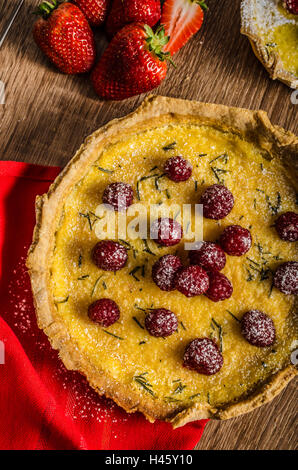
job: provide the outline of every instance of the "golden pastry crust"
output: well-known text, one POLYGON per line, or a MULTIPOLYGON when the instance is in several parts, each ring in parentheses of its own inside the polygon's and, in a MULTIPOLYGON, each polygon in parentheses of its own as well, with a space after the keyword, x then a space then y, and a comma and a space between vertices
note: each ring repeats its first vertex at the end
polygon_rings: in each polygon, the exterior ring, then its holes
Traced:
MULTIPOLYGON (((50 269, 55 243, 55 237, 65 200, 75 184, 79 182, 90 166, 98 157, 98 152, 107 145, 126 135, 151 127, 155 127, 168 122, 181 123, 192 118, 200 122, 242 137, 254 142, 263 149, 265 158, 281 158, 286 166, 297 167, 298 140, 295 135, 271 124, 266 113, 262 111, 253 111, 214 104, 208 104, 177 99, 151 96, 132 114, 112 121, 88 137, 76 154, 52 184, 47 194, 37 198, 36 205, 36 225, 34 230, 33 241, 28 254, 27 265, 30 275, 38 324, 48 336, 53 348, 58 350, 61 358, 67 368, 71 370, 77 370, 84 374, 92 387, 100 394, 104 394, 111 398, 128 412, 141 411, 152 423, 156 418, 171 422, 175 428, 194 420, 206 418, 225 419, 246 413, 274 398, 297 373, 296 367, 290 365, 276 373, 265 385, 263 384, 248 397, 220 408, 214 408, 207 404, 197 403, 190 406, 173 409, 168 403, 157 403, 147 395, 139 395, 126 385, 118 382, 106 373, 95 368, 70 337, 66 327, 58 316, 50 288, 50 269)), ((295 178, 292 171, 294 185, 295 178)))
POLYGON ((277 79, 294 89, 298 89, 298 77, 285 69, 278 53, 274 48, 267 47, 259 34, 257 25, 255 20, 256 16, 256 6, 257 0, 242 0, 241 7, 241 33, 248 37, 255 55, 259 59, 270 75, 273 80, 277 79))

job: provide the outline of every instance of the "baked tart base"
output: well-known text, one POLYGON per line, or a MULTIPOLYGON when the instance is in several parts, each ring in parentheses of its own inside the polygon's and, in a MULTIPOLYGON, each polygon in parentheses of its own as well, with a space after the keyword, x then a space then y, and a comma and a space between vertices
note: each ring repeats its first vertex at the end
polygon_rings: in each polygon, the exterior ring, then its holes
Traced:
MULTIPOLYGON (((149 97, 135 112, 123 118, 112 121, 90 136, 51 186, 48 193, 36 199, 36 225, 27 263, 31 280, 38 325, 46 334, 67 368, 80 371, 96 391, 111 398, 128 412, 140 411, 152 422, 157 419, 169 421, 175 427, 203 418, 228 419, 250 411, 274 398, 298 372, 289 360, 297 338, 294 298, 273 289, 269 270, 263 280, 258 267, 274 269, 283 260, 295 259, 294 244, 280 241, 272 225, 279 210, 293 210, 295 203, 298 140, 293 134, 271 124, 266 113, 222 106, 162 97, 149 97), (235 196, 235 205, 231 213, 222 221, 204 220, 204 240, 216 240, 224 227, 232 223, 250 227, 253 239, 253 247, 246 257, 229 257, 224 272, 232 281, 234 289, 232 297, 222 302, 213 302, 204 296, 189 298, 177 291, 163 292, 152 282, 151 265, 162 255, 175 252, 177 246, 162 249, 149 239, 149 251, 142 240, 136 240, 128 254, 128 265, 115 274, 101 271, 92 263, 91 250, 98 241, 94 233, 92 217, 107 185, 115 180, 129 182, 143 203, 196 203, 205 186, 219 182, 221 177, 235 196), (184 349, 190 340, 199 336, 208 336, 221 343, 224 365, 217 374, 208 377, 182 367, 184 349), (259 348, 251 345, 241 336, 238 321, 243 313, 250 308, 258 308, 270 314, 276 326, 276 342, 271 348, 259 348), (165 339, 149 336, 144 327, 144 309, 153 306, 172 309, 177 315, 179 323, 178 331, 165 339), (159 174, 166 158, 180 154, 191 161, 193 172, 191 179, 183 184, 160 179, 157 189, 153 178, 142 179, 153 169, 159 174), (120 321, 104 329, 90 321, 86 313, 90 302, 107 296, 117 302, 121 311, 120 321)), ((183 240, 177 250, 183 251, 183 240)))
POLYGON ((242 18, 241 32, 248 37, 254 52, 257 57, 262 63, 269 73, 272 79, 277 79, 294 89, 298 88, 298 16, 287 12, 281 0, 242 0, 241 9, 241 20, 242 18))

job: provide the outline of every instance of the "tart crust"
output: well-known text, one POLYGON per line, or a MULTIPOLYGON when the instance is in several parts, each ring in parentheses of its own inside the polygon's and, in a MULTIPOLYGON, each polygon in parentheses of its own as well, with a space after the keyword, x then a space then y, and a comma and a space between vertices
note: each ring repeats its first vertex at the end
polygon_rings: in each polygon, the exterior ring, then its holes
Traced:
POLYGON ((137 394, 128 386, 118 382, 110 376, 95 368, 70 337, 65 325, 57 316, 55 306, 50 287, 50 261, 54 251, 56 230, 59 225, 62 207, 73 186, 86 174, 90 165, 96 160, 99 150, 109 143, 119 141, 119 134, 124 135, 171 121, 181 123, 193 116, 198 121, 237 135, 254 142, 263 149, 265 158, 281 158, 287 167, 291 166, 294 186, 297 167, 298 140, 295 135, 271 124, 265 112, 242 109, 171 98, 149 96, 135 112, 123 118, 113 120, 89 136, 70 162, 62 171, 51 186, 47 194, 36 198, 36 225, 34 231, 32 244, 29 250, 27 264, 30 276, 38 324, 48 337, 53 348, 58 350, 61 358, 67 369, 80 371, 97 392, 111 398, 128 412, 141 411, 151 423, 158 419, 171 422, 175 428, 195 420, 208 418, 226 419, 246 413, 272 400, 288 383, 297 374, 297 370, 293 365, 288 365, 254 390, 249 396, 219 408, 214 408, 207 404, 196 403, 185 409, 179 409, 174 412, 165 404, 153 403, 144 396, 137 394))
POLYGON ((258 0, 242 0, 241 7, 241 33, 248 37, 255 55, 259 59, 270 75, 270 77, 274 80, 278 79, 287 85, 291 88, 296 89, 298 88, 298 77, 285 69, 279 55, 275 49, 266 47, 261 37, 259 36, 255 19, 256 4, 258 0))

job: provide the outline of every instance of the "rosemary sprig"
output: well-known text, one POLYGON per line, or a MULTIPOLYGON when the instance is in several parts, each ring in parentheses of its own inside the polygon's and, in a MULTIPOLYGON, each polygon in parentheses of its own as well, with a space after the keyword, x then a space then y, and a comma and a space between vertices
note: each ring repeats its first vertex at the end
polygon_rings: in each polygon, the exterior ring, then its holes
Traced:
POLYGON ((223 179, 218 175, 225 174, 229 171, 223 169, 217 168, 210 166, 212 167, 210 167, 213 173, 219 184, 224 184, 224 179, 223 179))
POLYGON ((164 174, 159 175, 155 177, 155 187, 157 191, 161 192, 161 189, 159 185, 159 180, 165 176, 166 176, 165 172, 164 174))
POLYGON ((209 162, 210 164, 214 162, 215 161, 219 160, 223 160, 223 163, 226 164, 227 164, 228 160, 228 154, 224 153, 225 154, 222 154, 213 159, 209 162))
POLYGON ((80 216, 86 218, 88 221, 89 227, 92 232, 92 230, 93 226, 96 220, 100 220, 100 218, 95 214, 91 211, 86 212, 88 213, 79 213, 80 216), (94 219, 92 222, 91 217, 91 215, 94 219))
POLYGON ((186 387, 187 389, 187 386, 182 384, 181 381, 175 389, 173 393, 173 395, 179 394, 183 392, 186 387))
POLYGON ((113 174, 114 172, 114 170, 111 170, 103 168, 99 166, 96 166, 96 168, 102 172, 109 174, 113 174))
POLYGON ((88 221, 89 227, 92 232, 92 225, 89 213, 85 214, 80 212, 79 215, 82 217, 86 218, 88 221))
POLYGON ((189 400, 192 400, 197 397, 200 396, 201 393, 199 393, 201 392, 197 393, 188 397, 189 400))
POLYGON ((213 323, 218 330, 220 345, 220 350, 222 353, 223 347, 223 340, 222 329, 221 325, 218 324, 214 319, 213 317, 212 320, 211 326, 212 324, 213 323))
POLYGON ((178 399, 171 396, 165 396, 164 399, 164 401, 171 403, 176 403, 182 401, 178 399))
POLYGON ((124 340, 125 339, 108 331, 103 329, 102 331, 111 336, 115 338, 120 340, 124 340))
POLYGON ((79 254, 78 263, 78 267, 81 267, 82 265, 83 258, 81 253, 79 254))
POLYGON ((141 268, 141 266, 136 266, 136 267, 132 269, 129 273, 129 275, 130 275, 138 282, 140 282, 140 279, 134 274, 137 273, 141 268))
POLYGON ((61 304, 66 303, 69 299, 69 294, 67 297, 61 300, 56 300, 54 301, 56 305, 57 304, 61 304))
POLYGON ((173 150, 176 145, 176 142, 173 142, 169 144, 163 147, 162 146, 162 150, 166 151, 173 150))
POLYGON ((144 330, 144 328, 137 318, 134 316, 132 317, 133 319, 140 328, 144 330))
POLYGON ((77 280, 84 280, 90 277, 89 274, 85 274, 87 275, 84 275, 80 277, 77 278, 77 280))
POLYGON ((231 311, 227 310, 226 310, 229 314, 230 315, 231 315, 233 319, 240 323, 241 323, 241 319, 240 321, 231 311))
POLYGON ((148 373, 146 372, 143 373, 137 376, 134 376, 133 378, 138 385, 139 385, 146 391, 154 397, 156 396, 152 389, 153 388, 151 384, 147 381, 145 377, 148 373))
POLYGON ((137 182, 136 191, 137 195, 137 199, 140 200, 141 200, 140 191, 140 184, 144 181, 151 178, 155 178, 159 176, 159 174, 151 174, 153 175, 144 176, 140 178, 137 182))
POLYGON ((91 295, 92 298, 94 294, 98 284, 100 280, 103 276, 103 274, 99 276, 95 282, 95 283, 92 290, 91 295))

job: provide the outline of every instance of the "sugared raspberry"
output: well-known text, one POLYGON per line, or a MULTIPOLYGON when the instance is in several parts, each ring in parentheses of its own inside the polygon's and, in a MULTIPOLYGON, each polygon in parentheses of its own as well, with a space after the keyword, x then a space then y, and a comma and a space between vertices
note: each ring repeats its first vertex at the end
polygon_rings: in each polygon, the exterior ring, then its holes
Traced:
POLYGON ((284 0, 284 5, 287 10, 291 13, 295 15, 298 15, 298 0, 284 0))
POLYGON ((228 254, 232 256, 241 256, 247 252, 251 249, 252 239, 250 231, 238 225, 231 225, 226 227, 223 232, 220 238, 220 244, 224 251, 228 254))
POLYGON ((275 329, 274 324, 270 317, 258 310, 250 310, 243 315, 241 322, 241 333, 249 343, 255 346, 262 347, 267 347, 272 345, 275 339, 275 329))
POLYGON ((115 182, 117 183, 112 183, 105 188, 102 199, 104 204, 108 204, 112 206, 116 211, 125 211, 133 202, 133 189, 129 184, 121 182, 115 182))
POLYGON ((294 242, 298 240, 298 214, 293 212, 287 212, 281 215, 280 215, 275 224, 276 231, 281 239, 285 241, 294 242))
POLYGON ((291 294, 298 295, 298 262, 290 261, 291 262, 286 262, 280 265, 277 269, 274 275, 274 286, 283 293, 289 295, 291 294))
POLYGON ((219 271, 223 269, 226 263, 226 257, 224 252, 220 246, 212 242, 204 242, 202 246, 197 250, 191 250, 189 253, 189 260, 192 265, 198 265, 207 271, 219 271))
POLYGON ((170 218, 159 218, 154 221, 151 225, 150 235, 152 239, 153 239, 159 244, 163 246, 172 246, 178 244, 181 240, 183 233, 181 225, 176 221, 170 218))
POLYGON ((103 240, 96 244, 93 250, 93 260, 97 267, 103 270, 108 271, 115 271, 119 270, 124 267, 128 257, 127 253, 127 249, 122 245, 118 243, 113 241, 103 240))
POLYGON ((228 215, 231 211, 234 205, 234 198, 232 194, 224 185, 214 184, 206 189, 202 195, 200 200, 200 204, 203 204, 203 213, 204 217, 217 220, 222 219, 228 215))
POLYGON ((172 335, 176 331, 178 327, 178 323, 177 318, 175 314, 169 310, 162 308, 158 308, 160 309, 155 309, 150 311, 146 316, 145 321, 145 326, 150 335, 157 337, 166 337, 172 335))
POLYGON ((116 303, 110 299, 104 298, 96 301, 88 307, 88 315, 91 320, 96 323, 104 327, 110 326, 116 322, 120 317, 120 311, 116 303))
POLYGON ((170 180, 177 182, 187 181, 191 176, 192 172, 192 166, 189 161, 185 160, 182 156, 176 156, 168 159, 165 163, 164 170, 170 180))
POLYGON ((152 268, 152 276, 153 280, 160 289, 164 291, 170 291, 175 289, 175 276, 178 271, 182 266, 181 260, 178 256, 170 255, 165 255, 155 262, 152 268))
POLYGON ((233 288, 231 283, 227 277, 223 274, 218 272, 210 272, 209 275, 209 288, 206 293, 206 296, 211 300, 215 302, 222 301, 226 299, 230 298, 233 292, 233 288))
POLYGON ((191 297, 203 294, 208 290, 209 286, 209 279, 207 273, 199 266, 190 266, 181 269, 176 276, 176 289, 187 297, 191 297))
POLYGON ((197 371, 198 373, 206 375, 214 375, 222 368, 223 364, 223 357, 218 347, 212 339, 206 338, 197 338, 192 341, 187 347, 185 351, 183 364, 186 368, 197 371))

